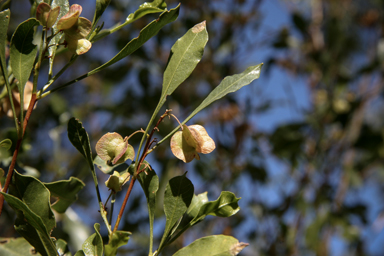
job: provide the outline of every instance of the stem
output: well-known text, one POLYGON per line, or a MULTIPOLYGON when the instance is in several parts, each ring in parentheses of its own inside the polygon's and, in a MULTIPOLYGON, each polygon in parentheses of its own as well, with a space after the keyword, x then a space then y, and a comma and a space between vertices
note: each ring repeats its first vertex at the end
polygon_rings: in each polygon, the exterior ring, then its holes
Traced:
MULTIPOLYGON (((159 119, 154 128, 153 128, 151 133, 147 138, 146 144, 144 148, 143 152, 137 165, 133 176, 128 189, 119 213, 113 232, 116 232, 121 219, 128 200, 134 184, 137 178, 137 176, 140 172, 140 167, 148 153, 150 142, 155 131, 158 130, 158 126, 165 117, 169 115, 170 110, 166 110, 166 111, 159 119)), ((143 136, 144 137, 142 138, 146 137, 146 131, 143 136)), ((147 130, 150 125, 150 123, 147 128, 147 130)), ((138 158, 137 156, 136 161, 138 158)), ((143 143, 143 138, 142 140, 143 143)))
POLYGON ((114 193, 112 192, 111 207, 109 222, 110 226, 112 223, 113 213, 115 201, 116 199, 116 193, 114 193))
MULTIPOLYGON (((37 94, 33 93, 31 99, 23 124, 23 132, 21 136, 17 141, 14 153, 9 167, 7 176, 2 192, 6 193, 8 189, 13 174, 13 170, 14 170, 17 158, 25 132, 27 125, 33 110, 35 104, 37 100, 35 95, 37 94)), ((2 194, 0 194, 0 217, 2 212, 4 202, 4 198, 2 194)))
POLYGON ((125 197, 121 208, 119 213, 114 227, 113 232, 116 232, 121 219, 125 208, 129 197, 136 179, 134 176, 131 181, 125 197))
POLYGON ((73 64, 73 63, 77 58, 78 55, 74 55, 71 59, 55 76, 49 80, 47 84, 40 90, 39 91, 37 95, 38 95, 38 99, 44 98, 53 92, 60 89, 65 87, 82 79, 87 77, 88 75, 84 77, 80 77, 77 79, 73 80, 70 82, 60 87, 59 87, 47 92, 45 92, 53 82, 61 76, 66 70, 69 66, 73 64))

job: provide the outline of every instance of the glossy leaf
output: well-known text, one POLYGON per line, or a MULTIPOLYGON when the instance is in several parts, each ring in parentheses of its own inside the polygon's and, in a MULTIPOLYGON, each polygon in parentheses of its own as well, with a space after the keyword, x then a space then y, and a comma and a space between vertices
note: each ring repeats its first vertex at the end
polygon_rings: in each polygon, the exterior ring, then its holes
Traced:
POLYGON ((7 33, 10 17, 10 13, 9 9, 8 9, 1 12, 0 13, 0 24, 2 24, 0 27, 0 64, 2 73, 5 79, 9 78, 8 77, 7 67, 6 63, 5 54, 7 42, 7 33))
POLYGON ((89 72, 87 75, 88 76, 98 72, 103 69, 119 61, 127 56, 131 54, 143 45, 147 41, 158 33, 160 29, 169 23, 174 21, 178 17, 180 5, 177 6, 177 7, 168 11, 163 12, 158 19, 154 20, 141 30, 139 36, 130 41, 124 48, 109 61, 97 68, 89 72))
POLYGON ((66 256, 67 255, 71 255, 69 250, 67 242, 62 239, 57 239, 55 243, 57 251, 59 254, 60 255, 66 256))
POLYGON ((185 123, 191 119, 195 115, 203 109, 215 101, 220 99, 230 93, 234 92, 238 90, 244 86, 250 84, 253 80, 258 79, 260 75, 260 71, 263 64, 258 65, 249 67, 243 72, 239 74, 234 75, 225 77, 222 81, 204 100, 192 113, 183 123, 185 123))
POLYGON ((238 201, 242 198, 236 198, 236 196, 231 192, 226 191, 222 191, 218 199, 214 201, 208 202, 202 205, 200 209, 198 214, 195 217, 192 222, 192 225, 197 222, 202 220, 203 219, 208 215, 210 215, 222 217, 229 217, 237 213, 240 209, 239 205, 238 207, 238 201))
POLYGON ((241 199, 235 196, 232 192, 223 191, 217 200, 209 202, 206 193, 201 194, 197 196, 194 196, 192 202, 182 220, 177 231, 169 241, 168 239, 167 245, 175 240, 184 232, 189 228, 194 225, 195 225, 204 219, 208 215, 223 217, 229 217, 233 215, 238 212, 240 209, 237 202, 241 199))
POLYGON ((16 231, 26 239, 29 243, 33 245, 38 252, 44 256, 47 255, 52 256, 57 255, 55 246, 50 238, 49 234, 46 227, 43 222, 41 218, 36 214, 22 201, 18 198, 9 194, 4 193, 0 192, 11 208, 19 212, 17 220, 16 218, 15 227, 16 231))
POLYGON ((15 170, 12 179, 12 183, 9 189, 9 194, 18 198, 26 204, 30 210, 40 217, 46 228, 46 232, 49 233, 56 225, 55 217, 51 209, 50 200, 50 194, 49 190, 45 187, 43 183, 34 177, 30 176, 25 176, 20 174, 15 170))
POLYGON ((71 142, 76 149, 85 157, 92 171, 94 168, 91 149, 88 135, 81 123, 80 121, 74 118, 71 118, 68 123, 68 137, 71 142))
POLYGON ((244 243, 240 243, 236 238, 230 236, 220 235, 212 235, 214 236, 209 236, 201 238, 195 241, 189 245, 183 248, 176 252, 173 256, 198 256, 207 255, 228 256, 234 256, 241 252, 242 249, 249 244, 244 243))
POLYGON ((165 2, 160 0, 155 0, 155 1, 148 3, 146 2, 139 6, 138 10, 137 10, 133 13, 129 14, 127 18, 125 23, 127 24, 131 23, 140 18, 148 14, 162 12, 166 9, 167 6, 165 2))
POLYGON ((171 230, 187 210, 192 200, 194 193, 194 187, 191 181, 187 178, 185 173, 184 175, 175 177, 170 180, 166 187, 164 195, 164 210, 166 218, 166 224, 165 229, 162 240, 159 247, 159 252, 165 244, 166 239, 171 235, 171 230))
MULTIPOLYGON (((59 42, 63 35, 63 33, 59 33, 51 39, 49 43, 49 45, 51 45, 48 50, 51 57, 49 59, 49 68, 52 72, 53 64, 57 48, 56 44, 59 42)), ((69 4, 68 0, 53 0, 51 4, 51 8, 54 9, 58 7, 60 7, 60 11, 57 20, 60 20, 69 10, 69 4)), ((57 22, 52 26, 52 30, 54 34, 58 31, 57 26, 57 22)))
POLYGON ((117 231, 113 233, 111 238, 110 239, 108 244, 106 245, 105 246, 105 256, 114 256, 117 254, 117 250, 118 248, 127 244, 131 235, 131 233, 126 231, 117 231))
POLYGON ((2 148, 6 148, 4 149, 8 150, 10 149, 12 145, 12 141, 9 139, 5 139, 0 142, 0 147, 2 148))
POLYGON ((51 193, 51 196, 56 197, 57 201, 53 204, 52 203, 52 208, 59 213, 64 213, 69 206, 75 201, 77 200, 77 193, 86 185, 82 181, 74 177, 70 177, 70 180, 63 180, 44 184, 48 189, 51 193))
POLYGON ((19 92, 21 96, 20 105, 23 106, 24 99, 24 88, 30 76, 34 63, 36 56, 37 50, 37 46, 33 42, 35 31, 35 26, 39 26, 39 22, 34 18, 30 18, 19 25, 13 35, 11 40, 10 53, 10 63, 14 75, 19 82, 18 85, 19 92))
MULTIPOLYGON (((156 173, 152 168, 150 171, 148 167, 147 171, 147 175, 145 172, 141 172, 138 176, 138 180, 144 192, 147 199, 147 204, 149 217, 150 231, 150 252, 148 253, 152 254, 153 236, 153 229, 155 212, 156 202, 156 196, 159 186, 159 179, 156 173)), ((148 166, 149 166, 148 162, 144 161, 144 164, 148 164, 148 166)))
POLYGON ((83 253, 87 256, 99 256, 103 255, 103 243, 102 238, 99 232, 100 228, 100 224, 96 223, 97 224, 94 224, 95 233, 93 234, 83 243, 82 248, 83 253))
POLYGON ((83 250, 80 250, 76 252, 74 256, 87 256, 85 255, 83 250))
POLYGON ((198 63, 201 59, 204 51, 204 48, 208 40, 208 34, 206 29, 206 25, 205 21, 196 25, 192 28, 172 46, 170 56, 164 73, 162 93, 160 102, 165 101, 166 96, 171 94, 192 72, 195 68, 198 63))
POLYGON ((9 256, 31 256, 36 255, 33 251, 34 249, 28 241, 23 238, 0 238, 0 255, 9 256))

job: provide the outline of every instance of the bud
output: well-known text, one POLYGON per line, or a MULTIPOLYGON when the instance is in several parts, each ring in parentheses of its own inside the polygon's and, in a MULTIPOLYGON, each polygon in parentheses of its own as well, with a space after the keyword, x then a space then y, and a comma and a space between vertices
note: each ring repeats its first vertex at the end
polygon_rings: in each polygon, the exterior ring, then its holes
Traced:
POLYGON ((193 125, 189 126, 183 125, 183 130, 175 133, 171 139, 171 149, 173 154, 178 158, 186 163, 191 162, 195 157, 198 161, 200 158, 199 153, 207 154, 211 152, 215 149, 215 144, 213 140, 209 136, 204 127, 200 125, 193 125))
POLYGON ((130 174, 127 172, 123 172, 121 175, 119 172, 115 171, 114 172, 108 179, 105 183, 106 186, 110 189, 114 191, 115 193, 121 191, 124 184, 129 181, 130 177, 130 174))

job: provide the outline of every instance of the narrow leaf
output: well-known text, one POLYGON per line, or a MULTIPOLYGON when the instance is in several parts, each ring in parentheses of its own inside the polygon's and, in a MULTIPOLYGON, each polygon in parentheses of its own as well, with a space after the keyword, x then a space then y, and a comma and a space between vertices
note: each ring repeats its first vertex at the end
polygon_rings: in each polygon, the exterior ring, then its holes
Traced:
POLYGON ((102 238, 99 232, 100 228, 100 224, 96 223, 94 225, 95 233, 93 234, 83 243, 82 248, 84 254, 88 256, 99 256, 103 255, 103 243, 102 238))
POLYGON ((139 36, 130 41, 124 48, 109 61, 97 68, 91 71, 87 74, 88 76, 93 74, 119 61, 127 56, 131 54, 143 45, 147 41, 158 33, 160 29, 169 23, 173 21, 178 17, 180 5, 177 6, 177 7, 168 11, 163 12, 158 19, 154 20, 141 30, 139 36))
POLYGON ((94 166, 92 158, 92 154, 88 135, 81 122, 75 118, 71 118, 68 123, 68 137, 71 142, 76 149, 85 157, 88 163, 91 170, 94 170, 94 166))
POLYGON ((9 150, 10 149, 12 145, 12 141, 9 139, 5 139, 0 142, 0 147, 5 148, 5 150, 9 150))
POLYGON ((147 174, 145 172, 141 172, 138 177, 138 180, 144 192, 147 199, 147 204, 149 217, 150 231, 150 250, 149 252, 152 256, 153 250, 152 252, 153 240, 153 229, 155 212, 156 200, 156 194, 158 190, 159 186, 159 179, 157 175, 153 169, 149 170, 149 164, 145 161, 144 160, 144 164, 148 164, 147 171, 146 170, 147 174))
POLYGON ((131 235, 131 233, 126 231, 117 231, 113 233, 111 238, 110 239, 108 244, 106 245, 105 246, 105 256, 113 256, 117 255, 117 250, 118 248, 127 244, 131 235))
POLYGON ((7 40, 7 33, 9 22, 10 17, 10 13, 9 9, 0 12, 0 25, 1 23, 0 30, 0 60, 1 70, 5 80, 9 79, 8 78, 8 75, 5 56, 7 40))
POLYGON ((170 55, 167 66, 164 73, 162 93, 160 101, 165 101, 166 96, 171 94, 192 72, 195 68, 198 63, 201 59, 204 51, 204 48, 208 40, 208 34, 206 29, 206 25, 205 21, 196 25, 192 28, 172 46, 170 55))
POLYGON ((61 255, 65 256, 67 255, 71 255, 69 250, 67 242, 62 239, 57 239, 55 243, 58 254, 61 255))
POLYGON ((33 256, 37 254, 33 253, 33 248, 29 242, 23 238, 0 238, 0 255, 13 256, 33 256))
POLYGON ((23 102, 24 88, 30 76, 34 63, 36 56, 37 50, 37 46, 33 44, 33 42, 35 31, 35 26, 39 26, 39 22, 34 18, 30 18, 19 25, 13 35, 11 40, 10 53, 10 63, 14 75, 19 82, 18 87, 20 95, 20 105, 23 106, 23 102))
POLYGON ((75 201, 77 200, 77 193, 86 185, 82 181, 74 177, 70 177, 70 180, 63 180, 44 184, 51 193, 51 196, 56 197, 57 201, 52 205, 52 209, 56 210, 59 213, 64 213, 69 206, 75 201))
POLYGON ((97 24, 97 23, 104 12, 108 6, 110 4, 111 0, 96 0, 96 7, 94 16, 92 24, 92 30, 97 24))
POLYGON ((166 4, 164 1, 155 0, 155 1, 149 3, 145 2, 145 3, 139 6, 138 10, 137 10, 129 15, 128 16, 126 20, 125 24, 127 24, 131 23, 140 18, 148 14, 162 12, 165 10, 167 5, 166 4))
POLYGON ((212 235, 214 236, 209 236, 201 238, 195 241, 189 245, 183 248, 176 252, 173 256, 197 256, 206 255, 227 256, 233 256, 238 255, 242 249, 249 244, 244 243, 240 243, 236 238, 230 236, 220 235, 212 235))
POLYGON ((191 181, 187 178, 185 173, 184 175, 175 177, 170 180, 166 187, 164 195, 164 210, 166 218, 166 224, 164 234, 161 242, 159 248, 159 253, 164 245, 170 234, 171 230, 180 219, 187 210, 190 204, 194 194, 194 187, 191 181))
POLYGON ((55 246, 53 243, 41 218, 36 214, 22 201, 18 198, 9 194, 4 193, 0 192, 4 197, 7 202, 15 211, 19 212, 15 223, 15 227, 16 231, 26 239, 29 243, 33 245, 38 252, 43 255, 48 255, 50 256, 57 255, 55 246))
POLYGON ((203 109, 215 101, 220 99, 230 93, 234 92, 238 90, 244 86, 250 84, 253 80, 258 79, 260 75, 260 71, 263 64, 258 65, 249 67, 243 72, 239 74, 234 75, 225 77, 222 81, 206 98, 187 118, 183 123, 183 124, 190 120, 194 116, 203 109))

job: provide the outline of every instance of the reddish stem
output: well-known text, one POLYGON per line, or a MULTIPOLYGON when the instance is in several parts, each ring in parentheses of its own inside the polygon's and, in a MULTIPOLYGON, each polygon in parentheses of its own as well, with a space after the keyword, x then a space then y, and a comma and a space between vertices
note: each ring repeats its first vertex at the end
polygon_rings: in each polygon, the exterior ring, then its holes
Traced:
POLYGON ((121 219, 126 205, 131 192, 134 184, 136 180, 136 179, 134 176, 131 181, 125 197, 124 201, 122 205, 116 221, 114 228, 113 233, 116 232, 121 219))
MULTIPOLYGON (((7 191, 12 178, 14 168, 15 168, 17 158, 21 145, 25 132, 27 125, 31 115, 36 102, 36 93, 32 94, 31 99, 23 124, 23 132, 21 138, 18 139, 16 144, 15 151, 14 151, 11 163, 9 167, 7 176, 2 192, 6 193, 7 191)), ((2 194, 0 194, 0 217, 2 212, 2 211, 4 203, 4 198, 2 194)))

